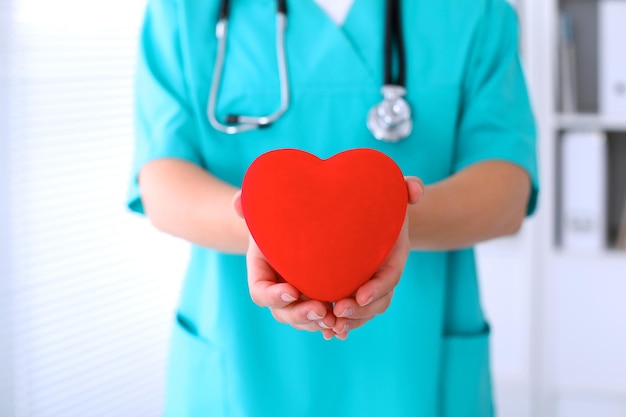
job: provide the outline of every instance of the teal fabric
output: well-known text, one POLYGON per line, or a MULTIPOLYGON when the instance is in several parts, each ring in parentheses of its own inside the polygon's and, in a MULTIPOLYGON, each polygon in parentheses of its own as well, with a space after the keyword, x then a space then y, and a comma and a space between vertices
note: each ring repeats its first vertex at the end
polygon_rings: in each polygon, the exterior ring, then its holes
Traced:
MULTIPOLYGON (((281 147, 300 148, 324 158, 353 147, 375 148, 393 157, 406 175, 417 175, 427 183, 437 182, 472 164, 494 159, 509 161, 526 169, 534 186, 528 212, 534 211, 538 187, 535 154, 535 128, 517 50, 517 23, 514 11, 504 0, 404 1, 403 6, 407 56, 407 94, 414 113, 414 131, 408 139, 395 145, 375 141, 365 126, 366 113, 381 97, 384 0, 356 0, 343 28, 338 28, 312 0, 289 0, 289 19, 286 41, 292 93, 290 110, 269 129, 228 136, 217 132, 207 123, 206 110, 216 47, 215 29, 218 1, 150 0, 143 29, 137 73, 137 134, 134 166, 128 205, 133 211, 144 213, 136 177, 144 164, 158 158, 178 158, 199 166, 225 181, 239 187, 247 167, 261 153, 281 147)), ((172 336, 166 395, 166 416, 275 417, 453 416, 480 417, 493 415, 490 383, 488 326, 481 309, 473 249, 445 252, 412 252, 388 312, 351 333, 347 341, 324 341, 320 334, 303 333, 276 322, 268 311, 253 304, 248 294, 244 257, 224 254, 206 248, 193 247, 172 336)), ((275 4, 273 0, 235 0, 232 5, 226 65, 218 105, 219 118, 228 113, 268 114, 279 106, 279 86, 275 52, 275 4)))

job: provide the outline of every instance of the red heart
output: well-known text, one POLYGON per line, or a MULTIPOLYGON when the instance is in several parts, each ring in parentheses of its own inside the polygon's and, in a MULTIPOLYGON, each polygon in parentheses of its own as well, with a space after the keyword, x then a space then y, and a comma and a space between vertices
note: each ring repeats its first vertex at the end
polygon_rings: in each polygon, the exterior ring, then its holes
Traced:
POLYGON ((402 172, 392 159, 380 152, 369 149, 356 149, 343 152, 325 160, 303 151, 292 149, 282 149, 263 154, 252 163, 243 180, 241 200, 244 216, 251 234, 267 261, 279 275, 305 295, 313 299, 334 302, 351 295, 376 272, 395 244, 403 224, 408 202, 408 195, 402 172))

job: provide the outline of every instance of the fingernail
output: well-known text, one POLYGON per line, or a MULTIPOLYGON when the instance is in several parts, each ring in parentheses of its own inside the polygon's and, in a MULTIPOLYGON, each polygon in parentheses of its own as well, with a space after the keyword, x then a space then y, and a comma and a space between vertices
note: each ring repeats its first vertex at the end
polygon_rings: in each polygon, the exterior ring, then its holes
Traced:
POLYGON ((336 332, 334 333, 341 334, 346 333, 349 329, 349 325, 350 324, 346 323, 341 330, 332 329, 336 332))
POLYGON ((332 328, 328 326, 321 320, 317 322, 319 323, 318 324, 321 328, 326 329, 330 329, 332 328))
POLYGON ((363 305, 362 303, 362 306, 366 306, 370 304, 374 301, 374 297, 370 297, 363 305))
POLYGON ((283 302, 291 303, 297 300, 296 298, 287 293, 282 293, 280 297, 283 302))
POLYGON ((353 308, 349 308, 345 310, 344 311, 340 317, 343 317, 348 318, 353 316, 354 314, 354 310, 353 308))
POLYGON ((324 332, 323 335, 323 336, 326 341, 328 341, 332 339, 332 334, 331 336, 327 336, 324 332))
POLYGON ((319 320, 323 318, 313 311, 309 311, 307 314, 307 319, 311 321, 319 320))

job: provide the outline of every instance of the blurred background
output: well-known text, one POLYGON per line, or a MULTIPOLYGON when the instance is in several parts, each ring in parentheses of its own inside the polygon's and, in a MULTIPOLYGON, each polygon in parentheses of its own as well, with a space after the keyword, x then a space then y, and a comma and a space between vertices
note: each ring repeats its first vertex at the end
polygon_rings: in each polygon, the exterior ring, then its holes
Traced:
MULTIPOLYGON (((0 0, 0 417, 79 416, 160 416, 168 334, 187 255, 187 244, 156 232, 145 220, 126 212, 124 204, 132 151, 132 80, 137 36, 146 0, 111 0, 104 2, 69 0, 0 0)), ((626 417, 626 38, 626 0, 517 0, 524 64, 538 122, 542 191, 539 213, 515 236, 479 246, 483 302, 493 329, 493 366, 498 411, 502 417, 626 417)))

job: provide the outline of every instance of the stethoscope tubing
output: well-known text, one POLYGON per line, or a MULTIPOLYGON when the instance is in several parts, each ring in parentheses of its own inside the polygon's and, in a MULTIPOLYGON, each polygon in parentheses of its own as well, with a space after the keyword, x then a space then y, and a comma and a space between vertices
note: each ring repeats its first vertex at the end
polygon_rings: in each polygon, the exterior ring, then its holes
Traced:
POLYGON ((240 133, 268 126, 280 118, 288 109, 290 102, 290 88, 286 57, 285 36, 287 21, 287 9, 285 0, 278 0, 277 5, 276 28, 276 48, 279 76, 281 104, 278 110, 267 116, 226 115, 227 125, 217 119, 216 110, 218 97, 221 83, 225 60, 228 32, 228 24, 230 13, 230 7, 229 0, 222 0, 218 22, 216 26, 216 37, 218 41, 215 63, 207 108, 207 116, 210 123, 215 129, 223 133, 232 134, 240 133))
POLYGON ((384 85, 393 85, 405 87, 406 77, 406 67, 404 41, 402 26, 400 0, 387 0, 386 5, 386 17, 384 53, 384 85), (395 80, 393 78, 392 69, 393 57, 393 47, 395 39, 396 52, 398 60, 398 73, 395 80))
POLYGON ((252 116, 239 115, 235 116, 231 115, 227 116, 227 121, 231 123, 239 123, 244 125, 249 124, 255 125, 258 127, 267 127, 281 117, 288 109, 290 102, 290 86, 288 78, 285 45, 285 34, 287 21, 285 13, 279 12, 277 16, 276 31, 277 29, 276 43, 280 88, 281 104, 278 110, 271 115, 258 117, 252 116))
MULTIPOLYGON (((217 130, 223 133, 231 134, 256 129, 256 126, 227 126, 218 121, 216 115, 216 106, 217 98, 221 84, 221 80, 225 55, 226 41, 226 36, 228 29, 228 22, 227 17, 219 19, 216 29, 216 36, 218 40, 216 58, 210 90, 207 110, 207 114, 210 124, 217 130)), ((226 13, 223 6, 220 14, 226 13)), ((227 0, 222 3, 225 4, 227 0)))
MULTIPOLYGON (((386 9, 384 43, 384 83, 382 88, 383 100, 368 113, 366 123, 375 138, 387 142, 397 142, 407 137, 412 130, 412 121, 410 107, 404 98, 406 94, 406 69, 404 43, 401 18, 400 0, 386 0, 386 9), (398 59, 397 74, 394 80, 393 74, 394 40, 398 59)), ((207 107, 207 114, 209 122, 216 130, 228 134, 240 133, 270 126, 288 110, 290 102, 290 87, 286 56, 285 35, 287 23, 287 11, 286 0, 277 0, 276 31, 276 55, 278 66, 280 89, 280 106, 275 112, 265 116, 235 115, 227 115, 224 124, 217 119, 216 107, 223 74, 227 44, 228 25, 230 14, 230 0, 222 0, 219 12, 219 18, 216 27, 216 35, 218 42, 214 68, 207 107)))

